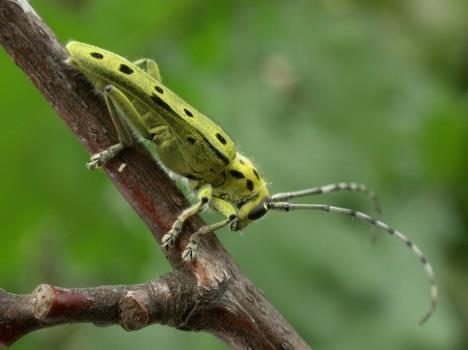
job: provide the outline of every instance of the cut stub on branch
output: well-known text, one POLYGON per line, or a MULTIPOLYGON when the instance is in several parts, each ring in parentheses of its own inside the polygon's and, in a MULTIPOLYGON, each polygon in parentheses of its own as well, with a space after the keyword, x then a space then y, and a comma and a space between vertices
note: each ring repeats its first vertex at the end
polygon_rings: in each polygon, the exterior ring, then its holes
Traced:
POLYGON ((36 318, 40 320, 67 320, 79 313, 86 313, 88 309, 92 307, 95 302, 94 297, 79 291, 75 291, 68 289, 57 288, 47 284, 40 284, 33 292, 33 313, 36 318))
POLYGON ((40 284, 30 295, 16 295, 0 290, 0 344, 9 345, 22 336, 34 330, 58 324, 89 322, 100 326, 107 325, 120 324, 125 330, 137 330, 153 323, 169 324, 180 323, 194 309, 197 298, 198 288, 193 278, 189 279, 187 275, 178 273, 170 273, 157 280, 144 284, 129 286, 120 285, 78 289, 61 288, 46 284, 40 284), (180 294, 181 289, 186 292, 180 294))
POLYGON ((120 304, 119 302, 120 312, 121 324, 123 328, 129 331, 139 330, 149 324, 149 313, 147 305, 149 305, 149 301, 148 296, 144 293, 140 291, 129 291, 125 297, 121 299, 120 304))

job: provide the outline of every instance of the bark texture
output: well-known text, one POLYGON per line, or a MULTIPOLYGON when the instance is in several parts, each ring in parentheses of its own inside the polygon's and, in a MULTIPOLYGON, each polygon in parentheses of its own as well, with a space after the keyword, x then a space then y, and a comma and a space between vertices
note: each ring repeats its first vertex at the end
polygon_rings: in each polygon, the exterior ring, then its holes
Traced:
MULTIPOLYGON (((80 322, 90 322, 101 325, 119 324, 127 330, 136 330, 154 323, 168 324, 179 329, 194 331, 206 331, 216 335, 235 349, 310 349, 307 345, 282 316, 266 299, 261 291, 251 283, 212 233, 206 236, 200 245, 197 260, 189 265, 181 262, 180 255, 190 235, 203 224, 199 217, 194 217, 187 223, 175 247, 167 251, 163 251, 174 270, 158 279, 141 285, 125 286, 106 286, 82 289, 65 289, 45 284, 38 286, 31 294, 15 295, 0 289, 0 344, 7 346, 31 331, 60 324, 80 322)), ((64 63, 67 53, 54 34, 25 0, 0 0, 0 42, 11 56, 90 153, 94 153, 118 141, 103 101, 92 92, 93 88, 81 75, 64 63)), ((163 235, 167 232, 179 212, 189 204, 146 149, 140 145, 136 145, 107 164, 104 169, 110 179, 143 220, 159 244, 163 235), (118 171, 123 162, 126 166, 118 171)))

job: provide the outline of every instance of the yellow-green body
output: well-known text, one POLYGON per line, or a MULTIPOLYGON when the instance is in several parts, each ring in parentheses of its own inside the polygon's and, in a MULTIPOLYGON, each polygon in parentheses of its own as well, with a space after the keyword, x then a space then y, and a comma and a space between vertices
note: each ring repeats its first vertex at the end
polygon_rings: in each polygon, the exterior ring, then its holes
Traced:
MULTIPOLYGON (((189 179, 190 187, 208 197, 207 199, 199 198, 224 216, 229 220, 223 222, 223 226, 230 223, 233 230, 244 228, 252 219, 260 218, 266 211, 261 204, 270 196, 265 182, 251 162, 236 151, 233 141, 220 127, 183 100, 161 82, 158 69, 153 61, 153 74, 135 64, 116 54, 91 45, 77 42, 69 42, 66 47, 70 55, 69 63, 78 68, 96 87, 100 91, 109 96, 107 100, 109 109, 114 111, 114 118, 129 120, 133 127, 144 137, 151 140, 156 144, 161 162, 170 170, 189 179), (255 215, 248 217, 256 207, 255 215), (134 107, 134 114, 128 111, 134 107)), ((179 231, 186 218, 182 218, 175 230, 179 231)), ((200 204, 196 211, 203 209, 200 204)))

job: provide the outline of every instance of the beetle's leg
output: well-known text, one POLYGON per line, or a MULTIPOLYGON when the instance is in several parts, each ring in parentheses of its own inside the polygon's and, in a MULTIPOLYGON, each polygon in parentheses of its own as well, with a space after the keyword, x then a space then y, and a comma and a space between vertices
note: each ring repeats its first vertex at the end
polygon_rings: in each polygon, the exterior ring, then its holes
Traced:
POLYGON ((87 165, 89 169, 95 169, 101 167, 107 162, 119 154, 123 149, 132 145, 134 139, 129 125, 129 121, 141 136, 146 138, 150 138, 150 135, 140 115, 128 98, 118 89, 111 85, 106 85, 103 90, 104 98, 114 125, 118 135, 119 143, 115 144, 104 150, 98 153, 93 155, 87 165))
POLYGON ((162 82, 158 65, 154 60, 147 58, 143 58, 135 61, 133 63, 138 66, 142 66, 143 71, 144 70, 151 76, 157 80, 161 82, 162 82))
POLYGON ((186 209, 180 214, 174 222, 169 232, 162 237, 161 243, 164 248, 168 248, 173 245, 181 231, 184 223, 187 219, 196 214, 202 211, 204 206, 211 200, 212 196, 212 187, 208 184, 204 184, 199 190, 197 194, 198 199, 197 203, 186 209))
POLYGON ((226 218, 219 222, 201 227, 198 231, 192 234, 186 247, 182 254, 182 259, 187 262, 193 261, 196 257, 198 246, 201 239, 207 233, 215 231, 229 224, 234 221, 237 217, 236 210, 233 205, 226 201, 219 198, 212 198, 209 206, 226 218))

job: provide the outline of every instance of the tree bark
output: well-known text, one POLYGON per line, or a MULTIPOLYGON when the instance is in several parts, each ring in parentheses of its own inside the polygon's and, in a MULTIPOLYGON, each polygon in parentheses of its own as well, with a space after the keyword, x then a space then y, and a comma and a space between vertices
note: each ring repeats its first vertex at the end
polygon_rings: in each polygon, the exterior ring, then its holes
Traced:
MULTIPOLYGON (((127 330, 135 330, 154 323, 167 324, 179 329, 194 331, 206 331, 216 335, 235 349, 309 349, 309 347, 280 314, 266 299, 261 291, 250 282, 213 234, 208 234, 201 242, 196 261, 190 264, 183 263, 180 256, 189 238, 203 223, 198 216, 188 221, 174 248, 163 250, 174 271, 146 284, 131 286, 105 286, 83 289, 63 289, 45 284, 39 286, 29 295, 14 295, 0 289, 0 344, 7 346, 31 331, 60 324, 79 322, 90 322, 101 325, 119 324, 127 330)), ((67 53, 56 37, 25 0, 0 0, 0 42, 20 67, 90 153, 95 153, 118 141, 104 102, 93 91, 93 87, 78 73, 66 64, 67 53)), ((184 197, 146 149, 141 145, 135 145, 107 164, 104 169, 110 179, 147 225, 158 244, 177 216, 188 204, 184 197)))

